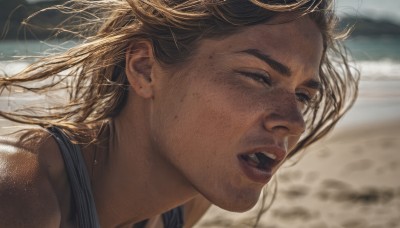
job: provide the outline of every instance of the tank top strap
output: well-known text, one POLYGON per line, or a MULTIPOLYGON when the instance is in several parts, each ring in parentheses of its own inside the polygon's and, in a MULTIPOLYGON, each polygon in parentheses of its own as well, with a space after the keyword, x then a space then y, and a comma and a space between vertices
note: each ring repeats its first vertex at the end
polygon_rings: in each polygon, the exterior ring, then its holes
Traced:
POLYGON ((98 217, 91 189, 90 181, 81 151, 79 146, 72 143, 60 129, 56 127, 47 128, 57 142, 63 158, 72 193, 73 201, 75 205, 77 222, 79 228, 100 228, 98 217))
POLYGON ((163 224, 164 224, 164 228, 183 228, 184 224, 183 206, 179 206, 162 214, 163 224))

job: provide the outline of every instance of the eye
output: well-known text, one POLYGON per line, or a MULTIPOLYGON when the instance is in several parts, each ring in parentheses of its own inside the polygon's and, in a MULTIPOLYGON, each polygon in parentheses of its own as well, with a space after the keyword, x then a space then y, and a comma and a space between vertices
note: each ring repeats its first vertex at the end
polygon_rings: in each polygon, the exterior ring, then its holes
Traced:
POLYGON ((271 80, 269 74, 268 74, 265 72, 256 72, 246 71, 236 70, 235 72, 245 76, 252 79, 257 82, 261 83, 265 85, 265 84, 270 86, 271 84, 271 80))
POLYGON ((301 92, 297 92, 296 95, 298 101, 306 105, 310 105, 308 104, 312 103, 312 97, 307 93, 301 92))

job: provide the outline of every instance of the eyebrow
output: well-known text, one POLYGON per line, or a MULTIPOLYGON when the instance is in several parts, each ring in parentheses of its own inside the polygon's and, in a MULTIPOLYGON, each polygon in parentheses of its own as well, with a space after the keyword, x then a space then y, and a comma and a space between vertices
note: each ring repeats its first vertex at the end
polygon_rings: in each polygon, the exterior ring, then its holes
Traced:
POLYGON ((260 52, 259 50, 255 49, 245 49, 247 50, 239 51, 239 53, 244 53, 249 54, 263 61, 273 68, 273 69, 282 74, 289 77, 291 76, 291 71, 288 67, 281 63, 273 59, 269 56, 260 52))
POLYGON ((304 86, 308 87, 312 89, 319 90, 322 88, 322 83, 317 80, 313 79, 311 79, 307 81, 304 84, 304 86))
MULTIPOLYGON (((285 76, 290 77, 292 74, 290 68, 279 62, 273 59, 269 56, 260 52, 259 50, 255 49, 248 49, 244 50, 237 53, 244 53, 249 54, 263 61, 273 68, 275 70, 285 76)), ((321 89, 322 85, 319 81, 314 79, 310 79, 304 83, 305 86, 313 89, 317 90, 321 89)))

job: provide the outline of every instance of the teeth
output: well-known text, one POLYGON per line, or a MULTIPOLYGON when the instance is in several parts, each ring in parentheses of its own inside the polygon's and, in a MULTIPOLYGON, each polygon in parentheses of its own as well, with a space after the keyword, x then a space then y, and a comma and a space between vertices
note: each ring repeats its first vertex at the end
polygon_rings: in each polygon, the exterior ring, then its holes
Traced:
POLYGON ((271 153, 266 152, 262 151, 264 152, 260 152, 262 153, 269 158, 273 160, 274 160, 278 157, 276 155, 271 153))
POLYGON ((252 160, 258 164, 259 163, 260 163, 259 159, 258 158, 255 154, 249 154, 248 157, 252 160))

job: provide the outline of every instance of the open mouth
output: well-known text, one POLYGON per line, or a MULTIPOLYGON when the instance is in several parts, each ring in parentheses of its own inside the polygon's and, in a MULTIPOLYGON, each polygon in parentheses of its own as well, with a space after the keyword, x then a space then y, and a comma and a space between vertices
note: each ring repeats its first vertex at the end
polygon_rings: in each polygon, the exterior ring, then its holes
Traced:
POLYGON ((240 159, 247 163, 246 164, 250 166, 258 169, 262 171, 271 171, 271 170, 277 163, 277 159, 276 155, 271 153, 265 152, 255 152, 257 153, 245 154, 240 155, 240 159))
POLYGON ((238 155, 238 159, 240 162, 240 166, 244 174, 252 181, 260 183, 265 184, 269 182, 280 163, 285 159, 286 155, 286 151, 276 146, 270 146, 266 148, 261 148, 257 150, 253 150, 252 152, 243 153, 238 155))

